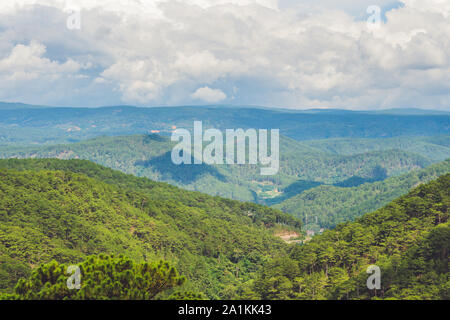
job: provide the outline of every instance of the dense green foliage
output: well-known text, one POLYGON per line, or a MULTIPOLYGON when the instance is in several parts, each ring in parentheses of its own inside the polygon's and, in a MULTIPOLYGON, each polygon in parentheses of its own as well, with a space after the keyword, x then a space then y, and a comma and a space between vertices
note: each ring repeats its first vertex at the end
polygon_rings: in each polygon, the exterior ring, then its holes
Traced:
POLYGON ((417 188, 383 208, 349 223, 341 224, 306 243, 288 245, 273 236, 274 229, 299 230, 299 222, 277 211, 254 204, 237 202, 178 189, 169 185, 131 176, 81 160, 62 161, 53 159, 21 160, 0 160, 0 284, 7 298, 38 299, 72 298, 76 299, 199 298, 203 292, 207 298, 292 299, 450 299, 449 261, 450 229, 449 223, 450 203, 450 174, 417 188), (67 292, 67 265, 80 264, 83 276, 81 291, 67 292), (382 272, 381 290, 369 290, 366 286, 368 265, 378 265, 382 272), (157 285, 161 279, 168 279, 167 288, 157 285), (105 256, 113 253, 126 255, 130 258, 105 256), (150 263, 162 259, 170 262, 150 263), (186 283, 178 272, 187 277, 186 283))
MULTIPOLYGON (((275 207, 302 219, 309 228, 317 231, 321 228, 332 228, 340 222, 350 221, 363 214, 377 209, 407 192, 418 183, 426 182, 450 171, 449 162, 425 170, 413 172, 404 176, 394 177, 412 170, 422 168, 432 163, 421 156, 398 150, 379 151, 363 154, 347 155, 327 154, 303 143, 281 136, 281 154, 280 173, 274 176, 262 177, 257 166, 240 165, 230 166, 177 166, 172 163, 170 153, 173 145, 168 138, 155 135, 142 136, 104 137, 68 145, 24 148, 0 148, 0 157, 39 158, 49 157, 66 159, 79 158, 91 160, 100 164, 132 174, 170 183, 188 189, 239 200, 250 201, 268 205, 276 205, 275 207)), ((442 145, 448 142, 443 136, 436 142, 442 145)))
MULTIPOLYGON (((76 272, 67 266, 56 261, 41 265, 32 272, 31 276, 27 279, 21 278, 15 288, 13 294, 4 294, 3 299, 52 300, 107 300, 111 299, 120 300, 151 300, 170 290, 183 284, 186 279, 178 274, 175 268, 168 263, 163 261, 156 263, 136 263, 131 259, 120 256, 116 257, 112 256, 99 255, 90 257, 75 267, 79 268, 78 281, 76 272)), ((187 293, 178 293, 179 297, 187 293)))
POLYGON ((137 262, 163 259, 170 262, 191 281, 183 285, 183 290, 203 293, 210 298, 231 298, 235 296, 236 289, 258 271, 265 260, 286 250, 287 245, 273 235, 275 228, 299 230, 300 222, 287 214, 251 203, 243 203, 179 189, 170 185, 128 175, 82 160, 65 161, 53 159, 19 160, 0 160, 0 290, 10 291, 19 278, 29 276, 32 269, 41 263, 53 260, 66 264, 77 264, 93 254, 123 254, 137 262))
POLYGON ((242 293, 243 297, 253 297, 267 299, 450 299, 450 274, 449 270, 450 236, 449 216, 450 212, 450 173, 435 181, 421 186, 386 206, 353 222, 338 225, 336 229, 327 231, 323 234, 315 237, 305 245, 293 246, 289 255, 283 258, 278 257, 268 262, 255 281, 248 283, 242 293), (381 270, 381 289, 368 290, 366 283, 368 276, 366 270, 369 265, 377 265, 381 270))
POLYGON ((425 169, 413 171, 404 175, 389 178, 383 181, 379 181, 371 183, 367 183, 354 187, 322 186, 312 188, 284 201, 274 207, 291 214, 302 219, 309 229, 316 229, 325 228, 330 229, 343 222, 352 221, 366 213, 371 212, 387 204, 391 201, 407 193, 412 188, 422 183, 425 183, 450 172, 450 159, 441 163, 433 165, 425 169))
POLYGON ((450 148, 450 136, 419 137, 402 137, 378 139, 347 139, 343 138, 337 139, 330 139, 306 141, 304 143, 315 148, 328 153, 343 155, 352 155, 370 152, 398 149, 418 154, 435 161, 442 161, 449 158, 450 148))
POLYGON ((355 176, 361 177, 364 181, 381 180, 389 176, 397 175, 430 165, 432 161, 422 156, 401 150, 390 150, 352 155, 341 155, 326 153, 300 142, 282 136, 280 140, 280 172, 274 176, 261 176, 259 167, 247 165, 222 165, 218 166, 198 165, 174 165, 171 160, 171 152, 174 145, 168 138, 155 135, 143 135, 139 136, 103 137, 69 145, 43 146, 25 148, 17 147, 0 148, 0 158, 40 158, 83 159, 90 160, 102 165, 131 174, 169 183, 187 189, 239 200, 267 204, 278 203, 304 190, 306 185, 299 189, 299 181, 305 181, 314 186, 320 183, 331 184, 345 182, 355 176), (383 175, 376 171, 381 168, 383 175))

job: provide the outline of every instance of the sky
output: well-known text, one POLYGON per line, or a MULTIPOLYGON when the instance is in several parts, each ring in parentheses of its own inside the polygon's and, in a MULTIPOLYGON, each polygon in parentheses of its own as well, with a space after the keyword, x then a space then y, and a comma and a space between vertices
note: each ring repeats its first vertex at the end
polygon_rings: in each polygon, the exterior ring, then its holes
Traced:
POLYGON ((81 106, 88 107, 112 105, 159 106, 180 105, 253 105, 299 109, 328 108, 363 110, 398 108, 418 108, 450 111, 450 0, 354 0, 317 0, 313 1, 299 0, 82 0, 74 1, 52 0, 10 0, 0 2, 0 101, 59 106, 81 106), (374 5, 380 8, 379 22, 374 5))

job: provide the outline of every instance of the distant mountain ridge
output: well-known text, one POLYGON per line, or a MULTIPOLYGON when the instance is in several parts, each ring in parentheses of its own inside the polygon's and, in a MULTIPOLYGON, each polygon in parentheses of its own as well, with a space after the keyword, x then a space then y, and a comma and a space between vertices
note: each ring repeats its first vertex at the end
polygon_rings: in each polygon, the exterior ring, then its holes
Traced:
MULTIPOLYGON (((214 108, 219 109, 223 108, 234 109, 255 109, 277 111, 282 112, 305 113, 328 113, 352 112, 386 114, 396 114, 411 115, 416 114, 420 115, 441 114, 450 114, 450 111, 430 109, 410 108, 396 108, 384 109, 366 110, 350 109, 328 108, 305 108, 299 109, 269 106, 249 105, 219 105, 179 105, 157 106, 150 106, 146 107, 144 106, 122 105, 110 105, 91 107, 84 107, 90 109, 113 108, 120 108, 124 107, 129 108, 214 108)), ((4 102, 0 101, 0 108, 11 109, 32 108, 36 107, 45 108, 57 108, 58 106, 35 105, 17 102, 4 102)), ((61 107, 58 108, 84 108, 79 106, 69 106, 61 107)))
POLYGON ((0 102, 0 110, 10 110, 21 109, 40 108, 51 108, 50 106, 34 105, 27 104, 15 102, 0 102))
POLYGON ((64 143, 84 140, 102 135, 114 136, 119 135, 145 134, 153 131, 170 136, 173 127, 191 129, 195 121, 203 121, 205 129, 213 127, 221 130, 242 128, 271 129, 280 129, 281 134, 300 141, 335 138, 385 138, 403 136, 422 136, 445 135, 450 134, 450 114, 391 114, 387 113, 338 110, 313 110, 305 111, 244 107, 199 106, 193 107, 161 107, 143 108, 124 106, 115 107, 87 108, 63 108, 57 107, 47 108, 33 107, 0 109, 0 145, 24 145, 64 143))

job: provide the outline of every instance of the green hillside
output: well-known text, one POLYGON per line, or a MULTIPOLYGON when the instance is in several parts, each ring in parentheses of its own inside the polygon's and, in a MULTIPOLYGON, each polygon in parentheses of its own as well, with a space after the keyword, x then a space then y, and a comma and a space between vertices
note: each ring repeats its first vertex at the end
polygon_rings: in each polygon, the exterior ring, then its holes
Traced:
POLYGON ((343 139, 331 139, 307 141, 303 142, 306 144, 324 152, 342 155, 353 155, 368 152, 392 150, 393 149, 398 149, 418 154, 435 161, 442 161, 449 158, 450 150, 450 136, 419 137, 402 137, 379 139, 343 139))
POLYGON ((421 186, 383 208, 366 215, 354 222, 339 225, 333 230, 327 230, 324 234, 315 237, 305 245, 293 246, 289 255, 283 258, 276 258, 266 264, 256 280, 248 284, 242 291, 242 296, 263 299, 444 299, 450 299, 450 274, 449 270, 450 238, 449 216, 450 212, 450 173, 437 180, 421 186), (369 290, 366 284, 369 275, 366 271, 369 265, 379 266, 381 273, 381 288, 369 290))
POLYGON ((254 204, 233 201, 182 190, 172 186, 125 174, 82 160, 65 161, 54 159, 16 160, 0 160, 0 291, 10 291, 19 278, 30 275, 31 270, 40 264, 54 259, 60 263, 77 264, 93 254, 123 254, 135 261, 153 261, 163 259, 173 263, 189 280, 181 289, 205 294, 209 298, 233 298, 237 289, 257 272, 268 258, 286 251, 287 245, 273 235, 276 230, 300 230, 300 222, 288 215, 272 209, 254 204))
POLYGON ((204 291, 209 298, 282 299, 450 299, 449 259, 450 245, 450 174, 418 187, 385 207, 349 223, 341 224, 304 244, 287 245, 272 236, 275 220, 290 228, 299 227, 298 223, 270 209, 251 204, 244 204, 180 190, 170 186, 122 174, 85 161, 33 160, 1 160, 0 178, 0 239, 1 251, 0 278, 3 290, 10 291, 19 277, 27 276, 16 285, 16 298, 33 299, 39 298, 108 299, 196 298, 204 291), (80 291, 69 292, 65 287, 66 266, 73 263, 80 263, 86 279, 80 291), (366 271, 371 264, 381 269, 380 289, 368 289, 366 283, 369 276, 366 271), (111 253, 125 254, 132 258, 110 257, 111 253), (162 257, 170 262, 151 263, 162 257), (37 267, 36 263, 57 260, 37 267))
POLYGON ((328 153, 289 138, 282 136, 280 140, 280 173, 270 177, 260 175, 260 170, 257 166, 243 165, 230 165, 213 166, 203 165, 177 166, 171 162, 171 152, 174 145, 169 138, 156 135, 140 135, 137 136, 102 137, 74 144, 50 146, 24 147, 0 147, 0 158, 38 158, 85 159, 130 174, 168 183, 188 189, 238 200, 269 204, 278 203, 304 190, 306 185, 315 186, 319 184, 333 184, 347 181, 355 176, 368 180, 380 180, 390 176, 397 175, 428 166, 432 161, 420 155, 401 150, 388 150, 352 155, 340 155, 328 153), (302 188, 298 188, 300 182, 302 188))
POLYGON ((422 183, 428 182, 450 172, 450 159, 441 163, 433 165, 424 169, 415 171, 399 176, 389 178, 383 181, 379 181, 371 183, 366 183, 352 188, 333 186, 327 186, 323 185, 305 191, 274 206, 274 207, 302 219, 309 229, 317 230, 321 228, 325 228, 330 229, 343 222, 351 221, 364 214, 375 210, 387 204, 391 201, 405 194, 414 187, 422 183))

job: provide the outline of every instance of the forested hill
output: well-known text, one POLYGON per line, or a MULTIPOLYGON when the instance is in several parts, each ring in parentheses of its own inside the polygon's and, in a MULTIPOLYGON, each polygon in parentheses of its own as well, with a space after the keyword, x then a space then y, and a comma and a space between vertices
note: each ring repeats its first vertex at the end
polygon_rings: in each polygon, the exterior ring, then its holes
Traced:
MULTIPOLYGON (((200 165, 192 166, 174 165, 170 157, 174 145, 169 138, 153 134, 115 137, 101 137, 73 144, 49 146, 21 147, 0 147, 0 158, 37 158, 84 159, 93 161, 99 164, 131 174, 169 183, 188 189, 238 200, 269 204, 278 203, 297 193, 299 179, 306 185, 315 186, 322 183, 331 184, 343 182, 355 176, 368 180, 378 180, 428 166, 433 163, 426 156, 402 150, 387 150, 350 155, 330 154, 284 136, 280 137, 280 172, 272 177, 261 176, 258 166, 240 165, 220 165, 216 166, 200 165)), ((450 158, 450 150, 442 150, 443 154, 447 151, 450 158)))
POLYGON ((450 243, 450 173, 437 180, 421 186, 383 208, 366 215, 354 222, 339 225, 333 230, 328 230, 322 235, 315 237, 306 245, 293 247, 288 257, 274 259, 266 264, 263 271, 252 285, 247 287, 246 296, 267 299, 444 299, 450 299, 450 278, 449 265, 450 243), (377 265, 381 271, 381 288, 377 290, 368 290, 366 283, 369 276, 366 271, 369 265, 377 265))
POLYGON ((358 138, 347 139, 343 138, 339 139, 329 139, 306 141, 304 143, 324 152, 329 153, 343 155, 352 155, 370 152, 388 150, 398 149, 422 155, 432 160, 439 161, 443 161, 450 157, 450 140, 448 135, 446 136, 418 137, 409 137, 405 136, 401 137, 378 139, 356 139, 358 138))
POLYGON ((332 229, 339 223, 350 221, 366 213, 371 212, 387 204, 391 201, 407 193, 413 188, 420 184, 428 182, 450 172, 450 159, 443 162, 432 165, 424 169, 413 171, 403 175, 387 178, 386 180, 367 183, 354 187, 322 185, 305 191, 288 199, 273 207, 295 216, 303 220, 308 229, 315 230, 322 228, 332 229))
POLYGON ((82 261, 89 255, 102 253, 111 254, 124 254, 135 261, 166 259, 190 280, 180 289, 201 293, 210 298, 234 298, 243 283, 252 279, 254 273, 261 269, 264 261, 286 251, 287 245, 273 235, 276 230, 299 230, 301 226, 299 221, 290 216, 276 210, 249 203, 243 203, 179 189, 170 185, 128 175, 82 160, 63 161, 54 159, 0 160, 0 291, 10 291, 20 277, 28 276, 33 268, 44 262, 54 259, 61 263, 76 264, 82 261))

